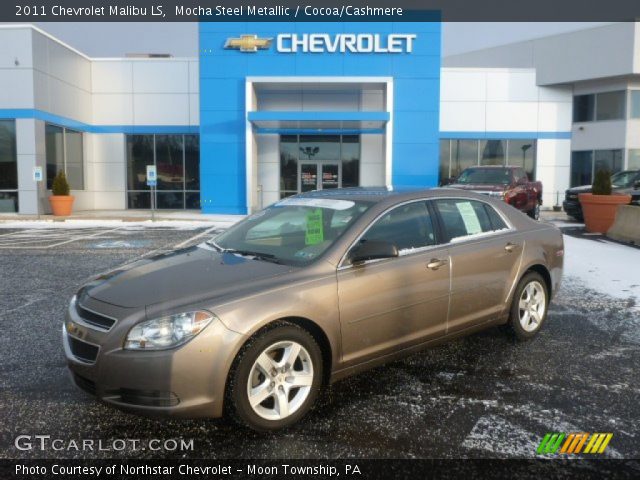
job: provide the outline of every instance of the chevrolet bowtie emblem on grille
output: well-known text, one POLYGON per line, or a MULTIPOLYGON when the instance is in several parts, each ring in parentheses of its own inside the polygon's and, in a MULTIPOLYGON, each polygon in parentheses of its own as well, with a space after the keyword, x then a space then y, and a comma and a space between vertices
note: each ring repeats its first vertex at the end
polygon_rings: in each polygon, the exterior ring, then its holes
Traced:
POLYGON ((228 38, 225 43, 224 48, 227 49, 238 49, 242 52, 256 52, 260 49, 269 49, 273 39, 271 38, 260 38, 256 35, 240 35, 240 38, 228 38))

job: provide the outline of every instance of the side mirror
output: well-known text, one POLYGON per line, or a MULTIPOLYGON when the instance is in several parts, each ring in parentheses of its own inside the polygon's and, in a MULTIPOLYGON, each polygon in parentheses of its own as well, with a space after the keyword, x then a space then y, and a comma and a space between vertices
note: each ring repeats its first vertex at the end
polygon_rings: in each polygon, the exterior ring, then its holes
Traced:
POLYGON ((354 247, 349 254, 349 258, 352 264, 363 262, 368 260, 389 258, 398 257, 399 253, 396 245, 388 242, 380 241, 365 241, 354 247))

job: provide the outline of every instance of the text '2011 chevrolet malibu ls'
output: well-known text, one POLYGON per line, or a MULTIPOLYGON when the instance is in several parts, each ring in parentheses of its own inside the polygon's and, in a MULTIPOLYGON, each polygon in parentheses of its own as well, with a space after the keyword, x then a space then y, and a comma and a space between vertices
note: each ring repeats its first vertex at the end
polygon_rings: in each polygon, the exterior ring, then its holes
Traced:
POLYGON ((70 303, 63 329, 64 348, 74 382, 108 404, 140 413, 175 415, 185 417, 219 417, 226 413, 257 431, 282 429, 300 420, 313 405, 323 385, 434 344, 498 324, 508 323, 517 339, 531 339, 544 324, 550 300, 559 288, 563 262, 562 233, 552 225, 533 221, 508 204, 478 194, 450 189, 355 188, 318 191, 288 197, 244 219, 223 233, 203 244, 144 259, 100 276, 82 287, 70 303))

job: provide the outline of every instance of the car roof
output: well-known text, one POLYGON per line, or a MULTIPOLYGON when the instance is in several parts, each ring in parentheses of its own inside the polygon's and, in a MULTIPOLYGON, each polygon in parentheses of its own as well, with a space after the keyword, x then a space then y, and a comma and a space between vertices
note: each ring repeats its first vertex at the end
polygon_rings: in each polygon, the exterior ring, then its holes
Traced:
POLYGON ((469 198, 478 198, 487 199, 488 197, 480 195, 476 193, 463 190, 444 187, 388 186, 379 186, 377 187, 354 187, 334 189, 317 190, 296 195, 297 198, 321 198, 343 200, 363 201, 373 203, 397 203, 408 200, 423 198, 454 197, 469 198))

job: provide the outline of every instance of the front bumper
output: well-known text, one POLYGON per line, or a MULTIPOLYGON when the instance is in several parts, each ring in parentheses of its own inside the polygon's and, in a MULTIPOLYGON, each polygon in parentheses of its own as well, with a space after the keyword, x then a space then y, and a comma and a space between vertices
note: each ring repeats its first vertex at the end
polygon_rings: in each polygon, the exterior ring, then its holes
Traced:
POLYGON ((85 322, 76 309, 75 302, 70 302, 62 332, 64 350, 72 380, 80 388, 94 395, 100 400, 119 408, 147 415, 167 415, 192 418, 201 417, 218 417, 222 415, 224 393, 227 375, 234 357, 244 341, 245 337, 226 328, 219 320, 215 320, 189 342, 175 349, 148 352, 126 350, 122 348, 125 336, 133 325, 144 318, 142 314, 133 314, 128 318, 122 318, 108 331, 99 330, 85 322))
POLYGON ((582 218, 583 214, 581 206, 579 200, 563 200, 563 208, 564 212, 573 217, 582 218))

